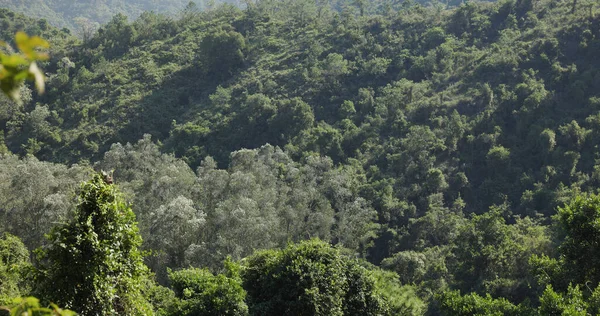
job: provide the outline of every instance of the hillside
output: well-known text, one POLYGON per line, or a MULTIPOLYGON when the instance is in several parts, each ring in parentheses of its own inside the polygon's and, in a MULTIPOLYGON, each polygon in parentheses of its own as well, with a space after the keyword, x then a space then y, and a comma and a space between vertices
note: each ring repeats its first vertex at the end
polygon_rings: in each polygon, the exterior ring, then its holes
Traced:
MULTIPOLYGON (((40 19, 44 19, 53 26, 61 28, 67 28, 81 35, 85 32, 91 31, 110 20, 115 15, 122 14, 132 19, 139 17, 143 12, 150 11, 171 16, 176 16, 184 10, 190 1, 184 0, 172 0, 166 1, 144 0, 110 1, 112 0, 88 1, 39 0, 23 0, 19 1, 9 0, 0 0, 0 8, 4 8, 21 13, 29 17, 40 19)), ((204 10, 209 8, 217 3, 224 3, 228 1, 207 1, 201 0, 194 3, 188 8, 196 10, 204 10)))
POLYGON ((287 11, 275 10, 266 2, 244 11, 231 7, 191 15, 184 20, 173 21, 149 13, 131 24, 117 17, 101 29, 96 36, 65 55, 69 60, 50 66, 49 92, 24 109, 26 113, 46 113, 41 122, 4 120, 6 144, 14 153, 31 153, 44 160, 73 163, 83 159, 97 160, 115 142, 135 142, 147 133, 164 144, 162 150, 174 153, 195 168, 206 155, 214 157, 221 167, 229 163, 229 153, 242 148, 256 148, 268 143, 285 149, 297 160, 315 153, 328 156, 337 164, 350 165, 366 178, 363 194, 377 204, 377 208, 402 223, 401 213, 423 215, 432 198, 450 207, 460 195, 468 213, 484 213, 490 205, 507 203, 515 214, 532 215, 538 213, 551 215, 563 191, 576 187, 584 191, 595 184, 595 70, 595 18, 588 15, 588 4, 580 3, 580 14, 568 14, 572 8, 567 4, 550 7, 525 3, 473 4, 440 13, 434 8, 414 6, 390 12, 387 16, 342 15, 323 9, 321 16, 309 14, 318 7, 293 7, 287 11), (384 191, 401 204, 384 206, 385 197, 368 194, 384 191))
MULTIPOLYGON (((43 66, 48 75, 46 95, 33 95, 22 109, 3 101, 4 157, 0 174, 6 180, 0 195, 7 211, 0 215, 6 224, 0 230, 19 235, 29 247, 38 246, 47 226, 57 219, 69 218, 64 208, 74 203, 69 197, 77 182, 89 175, 84 166, 115 170, 114 177, 134 206, 146 248, 160 251, 146 261, 162 283, 169 279, 165 267, 180 268, 192 265, 220 271, 224 259, 242 260, 258 249, 284 248, 287 244, 315 237, 346 248, 349 254, 398 273, 403 284, 414 284, 432 313, 458 314, 459 304, 481 304, 516 314, 540 312, 552 297, 584 295, 569 285, 598 279, 594 265, 575 273, 578 266, 594 259, 595 246, 581 250, 576 243, 597 233, 584 222, 596 218, 595 211, 585 213, 584 219, 568 214, 594 209, 597 198, 583 195, 596 192, 600 181, 600 91, 598 51, 600 47, 600 6, 592 1, 508 0, 491 3, 470 2, 454 8, 410 2, 339 2, 289 1, 256 1, 243 8, 225 4, 205 11, 186 10, 176 19, 146 11, 136 21, 117 14, 94 35, 82 41, 41 23, 0 10, 0 23, 11 26, 2 36, 7 40, 17 28, 45 36, 53 43, 52 60, 43 66), (20 192, 34 182, 36 190, 25 198, 20 192), (177 235, 169 234, 175 226, 183 230, 177 235), (31 208, 43 215, 30 215, 31 208)), ((600 289, 584 294, 591 314, 600 289)))
MULTIPOLYGON (((43 19, 52 25, 59 28, 66 28, 81 36, 88 36, 99 27, 109 21, 117 14, 122 14, 132 20, 136 19, 144 12, 152 12, 178 18, 187 11, 200 11, 211 10, 220 4, 227 3, 239 7, 243 7, 256 1, 226 0, 199 0, 195 1, 181 0, 158 1, 154 0, 130 0, 122 1, 104 0, 88 1, 40 0, 0 0, 0 8, 5 8, 25 15, 32 18, 43 19)), ((332 0, 319 4, 337 10, 343 10, 348 6, 357 5, 364 14, 371 14, 387 9, 388 3, 384 0, 378 0, 350 2, 345 0, 332 0)), ((450 6, 459 5, 463 1, 451 0, 443 3, 450 6)), ((425 0, 416 1, 423 4, 430 4, 425 0)))

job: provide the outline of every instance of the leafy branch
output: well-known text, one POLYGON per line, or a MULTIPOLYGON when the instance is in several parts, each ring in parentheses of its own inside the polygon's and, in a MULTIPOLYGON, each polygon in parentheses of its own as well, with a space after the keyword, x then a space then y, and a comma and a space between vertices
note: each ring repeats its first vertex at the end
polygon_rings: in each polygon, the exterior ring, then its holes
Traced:
MULTIPOLYGON (((49 48, 49 43, 43 39, 37 36, 30 37, 23 32, 17 32, 15 36, 15 41, 20 53, 4 53, 0 50, 0 89, 9 97, 17 103, 21 103, 19 89, 25 80, 33 80, 39 94, 44 92, 45 87, 44 80, 44 75, 37 65, 36 61, 43 61, 48 60, 49 56, 46 52, 40 51, 40 48, 49 48)), ((7 43, 0 41, 0 47, 5 47, 7 51, 11 51, 10 47, 7 43)))

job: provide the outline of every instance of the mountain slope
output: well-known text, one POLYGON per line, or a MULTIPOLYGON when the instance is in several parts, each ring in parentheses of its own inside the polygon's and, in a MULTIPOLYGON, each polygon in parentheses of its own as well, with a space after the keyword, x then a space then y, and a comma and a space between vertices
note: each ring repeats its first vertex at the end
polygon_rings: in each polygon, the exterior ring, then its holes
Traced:
MULTIPOLYGON (((5 8, 22 13, 30 17, 47 20, 51 25, 62 28, 65 27, 79 33, 88 28, 96 28, 107 22, 116 14, 122 14, 132 19, 136 18, 142 13, 146 11, 151 11, 168 15, 175 15, 184 10, 189 1, 185 0, 160 1, 152 0, 129 0, 125 1, 103 0, 66 1, 62 0, 22 0, 18 1, 10 0, 0 0, 0 8, 5 8)), ((200 1, 194 8, 201 10, 206 9, 210 4, 200 1)))
MULTIPOLYGON (((453 9, 405 3, 369 12, 354 4, 335 9, 309 1, 260 1, 244 9, 225 5, 203 12, 189 12, 177 20, 148 12, 132 23, 118 15, 84 42, 54 47, 60 52, 46 68, 49 74, 47 95, 36 96, 23 108, 9 113, 0 121, 8 150, 58 163, 115 160, 116 178, 123 177, 141 192, 135 198, 146 221, 154 210, 194 213, 190 206, 199 205, 213 216, 210 236, 197 237, 188 253, 217 254, 216 260, 204 255, 192 256, 214 264, 226 254, 246 255, 250 249, 283 244, 294 227, 311 227, 315 232, 303 237, 319 236, 333 243, 351 244, 356 254, 404 273, 414 263, 419 268, 406 274, 406 282, 422 282, 431 288, 447 286, 458 290, 511 295, 514 301, 537 298, 529 270, 537 262, 529 261, 532 255, 552 255, 555 250, 549 224, 558 207, 579 193, 596 191, 600 183, 599 112, 600 65, 596 55, 600 44, 600 18, 596 14, 599 5, 592 1, 503 1, 496 3, 468 3, 453 9), (278 230, 277 236, 264 237, 255 228, 266 222, 278 230), (170 172, 185 174, 185 184, 175 186, 170 172), (166 164, 143 165, 146 155, 166 164), (143 181, 131 174, 152 173, 143 181), (150 193, 152 188, 162 190, 168 197, 150 193), (218 234, 231 224, 230 236, 218 234), (342 227, 351 231, 345 240, 342 227), (220 190, 230 195, 220 200, 220 190), (244 175, 246 168, 259 170, 244 175)), ((167 259, 185 265, 187 244, 167 259)))

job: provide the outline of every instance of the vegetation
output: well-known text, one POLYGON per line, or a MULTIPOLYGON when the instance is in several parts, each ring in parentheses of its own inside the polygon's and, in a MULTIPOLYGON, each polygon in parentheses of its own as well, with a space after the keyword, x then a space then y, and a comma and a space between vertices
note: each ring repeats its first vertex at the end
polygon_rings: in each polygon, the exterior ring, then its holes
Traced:
MULTIPOLYGON (((5 54, 0 51, 0 89, 7 95, 15 101, 20 102, 20 93, 19 89, 25 79, 33 79, 39 93, 43 93, 45 84, 43 75, 37 66, 36 61, 49 59, 47 54, 38 52, 37 47, 43 47, 47 48, 49 45, 46 41, 37 36, 31 38, 23 32, 18 32, 15 37, 15 41, 22 54, 5 54)), ((6 44, 0 41, 0 46, 6 44)))
MULTIPOLYGON (((311 240, 296 245, 292 245, 283 250, 265 250, 245 259, 243 272, 244 286, 248 294, 251 315, 400 315, 398 310, 389 310, 387 302, 383 302, 382 297, 377 295, 376 284, 365 269, 356 262, 341 255, 339 251, 318 240, 311 240)), ((414 297, 405 297, 401 294, 394 297, 385 297, 391 304, 408 305, 404 300, 419 300, 414 297)), ((418 310, 406 310, 406 315, 415 315, 418 310)))
POLYGON ((0 280, 2 280, 0 288, 0 306, 11 303, 12 298, 20 296, 28 291, 27 284, 24 280, 28 269, 31 265, 29 258, 29 252, 25 246, 18 237, 5 233, 2 239, 0 239, 0 280))
MULTIPOLYGON (((20 2, 6 1, 2 3, 2 6, 16 12, 22 13, 28 16, 40 19, 54 26, 61 28, 68 28, 78 33, 83 36, 90 36, 100 24, 107 23, 114 15, 121 14, 135 19, 146 11, 151 11, 173 15, 180 13, 189 2, 184 0, 166 1, 134 0, 118 1, 77 2, 57 0, 30 0, 20 2)), ((208 9, 215 5, 216 1, 199 1, 197 6, 195 3, 188 5, 187 10, 199 10, 208 9)))
POLYGON ((134 314, 139 315, 149 315, 153 309, 142 295, 143 278, 148 278, 149 271, 143 262, 142 254, 138 248, 142 241, 138 233, 134 214, 122 199, 114 186, 107 182, 100 174, 96 174, 91 180, 83 184, 73 219, 68 223, 55 227, 48 236, 49 242, 45 249, 39 251, 40 262, 35 283, 40 296, 72 309, 84 315, 134 314))
POLYGON ((37 316, 72 316, 77 314, 73 311, 62 309, 53 304, 50 305, 50 307, 41 307, 38 299, 34 297, 29 297, 25 298, 17 298, 13 300, 13 304, 9 305, 7 312, 9 312, 11 316, 34 315, 37 316))
POLYGON ((227 274, 214 275, 206 269, 191 268, 177 271, 170 274, 171 285, 176 295, 181 301, 174 315, 212 315, 216 314, 223 315, 248 315, 248 307, 244 301, 246 294, 242 286, 238 271, 234 270, 229 270, 227 274))
MULTIPOLYGON (((439 315, 583 315, 600 313, 599 227, 600 209, 599 66, 596 56, 600 42, 598 4, 593 1, 511 0, 443 4, 387 1, 259 1, 249 1, 242 6, 190 4, 174 16, 153 12, 135 13, 148 7, 125 1, 129 9, 112 8, 96 31, 59 30, 43 22, 0 8, 0 38, 8 43, 0 54, 2 87, 14 100, 0 96, 0 261, 0 303, 4 305, 66 307, 81 314, 238 315, 439 315), (46 75, 46 93, 35 95, 23 80, 41 75, 29 65, 38 63, 46 75), (47 46, 41 37, 52 43, 47 61, 38 48, 47 46), (41 301, 12 298, 36 295, 41 301), (35 260, 30 262, 28 252, 37 248, 35 260), (93 170, 107 170, 106 178, 93 170)), ((68 27, 70 18, 58 18, 68 27)))

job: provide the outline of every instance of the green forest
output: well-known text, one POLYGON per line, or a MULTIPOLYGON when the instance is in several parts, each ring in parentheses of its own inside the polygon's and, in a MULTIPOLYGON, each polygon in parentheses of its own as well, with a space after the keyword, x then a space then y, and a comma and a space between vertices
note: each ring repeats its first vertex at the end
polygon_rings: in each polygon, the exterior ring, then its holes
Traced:
MULTIPOLYGON (((111 19, 115 14, 122 14, 134 19, 147 11, 151 11, 168 15, 174 16, 183 11, 188 2, 184 0, 170 0, 166 1, 150 0, 129 0, 125 1, 109 0, 36 0, 0 0, 0 8, 10 9, 15 12, 21 13, 31 18, 44 19, 53 26, 66 29, 82 36, 86 34, 91 36, 96 29, 111 19)), ((227 2, 238 3, 237 0, 197 0, 191 8, 199 10, 210 9, 218 4, 227 2)))
POLYGON ((600 3, 594 0, 405 1, 377 0, 131 1, 0 1, 0 135, 0 315, 392 315, 600 315, 600 3))

